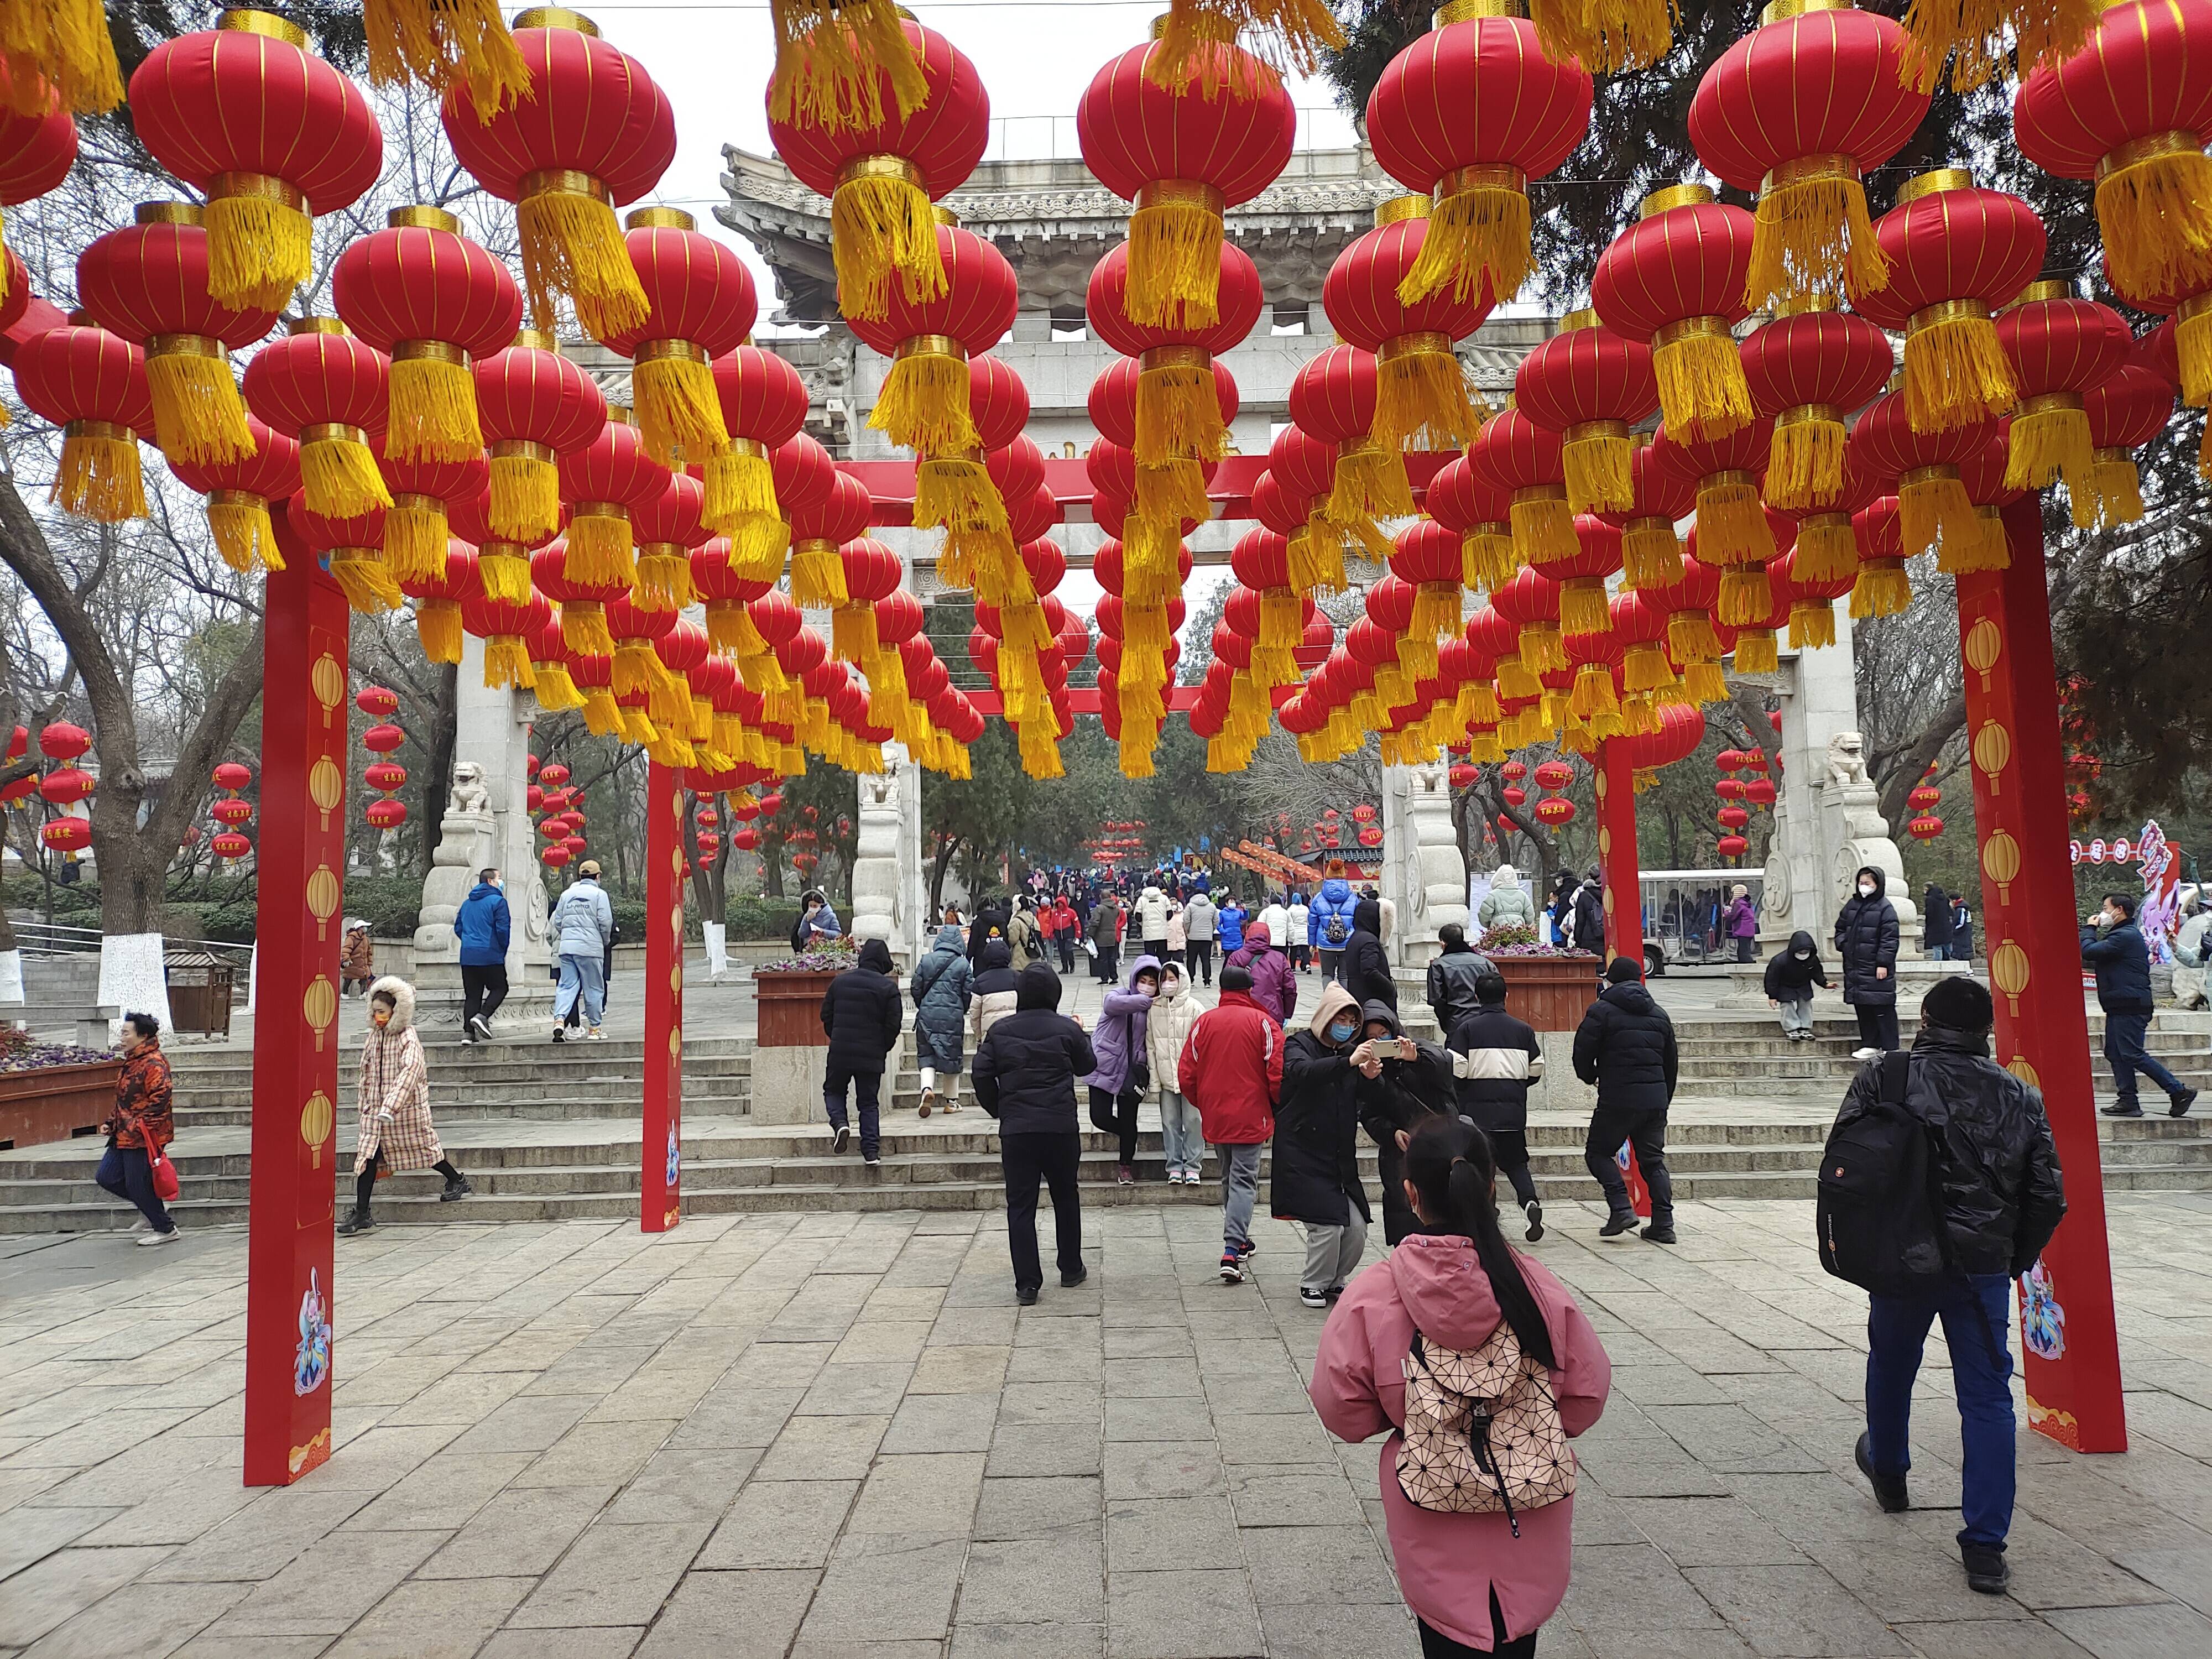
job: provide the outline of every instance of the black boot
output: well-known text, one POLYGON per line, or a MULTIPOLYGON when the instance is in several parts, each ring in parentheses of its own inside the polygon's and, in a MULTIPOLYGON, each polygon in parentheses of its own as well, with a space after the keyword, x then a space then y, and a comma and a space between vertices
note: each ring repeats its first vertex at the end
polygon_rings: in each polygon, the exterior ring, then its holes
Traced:
POLYGON ((445 1185, 440 1195, 441 1202, 454 1201, 471 1194, 474 1189, 465 1177, 457 1175, 445 1185))
POLYGON ((1870 1436, 1863 1432, 1856 1442, 1854 1455, 1856 1467, 1868 1480, 1881 1510, 1888 1513, 1901 1513, 1911 1507, 1906 1479, 1901 1475, 1884 1474, 1875 1469, 1870 1455, 1870 1436))
POLYGON ((1601 1229, 1601 1237, 1611 1237, 1636 1231, 1639 1224, 1637 1216, 1632 1212, 1612 1213, 1601 1229))
POLYGON ((335 1231, 341 1236, 349 1236, 366 1232, 374 1230, 375 1224, 367 1206, 357 1207, 350 1216, 338 1223, 335 1231))

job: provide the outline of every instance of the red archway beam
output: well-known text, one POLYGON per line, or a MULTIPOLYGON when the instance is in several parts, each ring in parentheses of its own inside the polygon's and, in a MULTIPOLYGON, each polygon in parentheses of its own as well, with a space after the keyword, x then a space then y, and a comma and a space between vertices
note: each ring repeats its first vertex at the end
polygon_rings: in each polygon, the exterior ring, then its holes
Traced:
MULTIPOLYGON (((1095 686, 1085 688, 1071 688, 1068 694, 1072 714, 1101 715, 1103 696, 1095 686)), ((962 695, 973 705, 978 714, 987 716, 1004 716, 1003 698, 1000 690, 964 690, 962 695)), ((1162 696, 1168 710, 1187 712, 1196 705, 1202 687, 1177 685, 1166 688, 1162 696)))

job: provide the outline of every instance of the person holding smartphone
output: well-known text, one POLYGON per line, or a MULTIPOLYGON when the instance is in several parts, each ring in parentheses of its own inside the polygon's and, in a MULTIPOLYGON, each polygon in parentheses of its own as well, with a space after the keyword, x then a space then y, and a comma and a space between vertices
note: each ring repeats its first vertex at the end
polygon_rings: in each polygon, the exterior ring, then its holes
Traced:
POLYGON ((1285 1042, 1280 1100, 1275 1114, 1270 1206, 1274 1218, 1303 1223, 1308 1249, 1300 1282, 1300 1302, 1310 1309, 1328 1309, 1364 1258, 1370 1211, 1358 1164, 1359 1085, 1379 1079, 1383 1061, 1376 1043, 1362 1036, 1361 1010, 1342 986, 1328 984, 1307 1028, 1291 1034, 1285 1042))
POLYGON ((1361 1121, 1376 1146, 1387 1243, 1394 1247, 1421 1228, 1404 1194, 1403 1152, 1413 1133, 1432 1118, 1456 1115, 1456 1101, 1449 1053, 1407 1036, 1394 1009, 1378 1000, 1370 1000, 1361 1010, 1364 1036, 1379 1060, 1378 1075, 1357 1085, 1361 1121))

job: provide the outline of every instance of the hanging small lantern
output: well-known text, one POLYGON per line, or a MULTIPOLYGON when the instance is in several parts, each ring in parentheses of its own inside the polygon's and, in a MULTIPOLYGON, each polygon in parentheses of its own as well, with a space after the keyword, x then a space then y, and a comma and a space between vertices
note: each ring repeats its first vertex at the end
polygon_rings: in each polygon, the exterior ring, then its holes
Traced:
POLYGON ((1429 198, 1420 194, 1387 200, 1375 209, 1375 226, 1338 254, 1323 284, 1323 305, 1329 321, 1340 337, 1376 355, 1376 403, 1371 436, 1389 448, 1462 449, 1474 436, 1486 410, 1470 394, 1454 345, 1478 329, 1494 303, 1488 293, 1455 289, 1445 295, 1441 283, 1418 302, 1402 299, 1431 232, 1429 198))
POLYGON ((338 518, 318 514, 307 507, 305 491, 291 498, 287 516, 293 530, 326 567, 344 593, 349 607, 361 614, 379 614, 398 609, 405 597, 382 559, 384 511, 376 507, 354 517, 338 518))
POLYGON ((2007 485, 2016 489, 2042 489, 2063 477, 2076 527, 2087 528, 2109 516, 2099 495, 2095 448, 2087 399, 2089 392, 2124 370, 2136 346, 2125 320, 2110 307, 2076 297, 2069 282, 2030 283, 1995 325, 1996 337, 2014 373, 2022 401, 2007 432, 2007 485))
POLYGON ((1744 295, 1756 233, 1752 216, 1741 208, 1717 204, 1711 190, 1699 184, 1664 187, 1643 198, 1638 221, 1620 233, 1601 255, 1591 280, 1592 306, 1606 325, 1624 340, 1650 346, 1659 405, 1670 428, 1703 437, 1722 439, 1751 421, 1754 411, 1732 330, 1748 308, 1744 295))
POLYGON ((1934 785, 1923 783, 1914 787, 1908 794, 1908 803, 1917 813, 1926 814, 1941 803, 1942 791, 1934 785))
MULTIPOLYGON (((2172 419, 2176 386, 2153 362, 2145 341, 2136 345, 2120 368, 2083 395, 2094 449, 2090 497, 2099 510, 2101 528, 2141 521, 2144 511, 2135 451, 2162 433, 2172 419)), ((2152 338, 2163 334, 2171 343, 2172 325, 2163 325, 2152 338)))
POLYGON ((209 527, 216 549, 228 568, 246 575, 264 570, 280 571, 285 567, 270 519, 270 503, 289 498, 301 489, 300 446, 249 414, 246 422, 252 453, 237 460, 201 465, 172 461, 172 471, 186 487, 205 496, 209 527))
POLYGON ((289 322, 288 337, 262 346, 248 362, 242 380, 243 397, 252 412, 272 429, 299 442, 302 491, 306 509, 331 519, 348 519, 388 509, 392 503, 368 442, 368 433, 386 419, 389 364, 383 353, 352 337, 337 317, 305 316, 289 322))
POLYGON ((641 435, 625 410, 610 406, 607 419, 591 444, 562 453, 557 463, 562 501, 570 512, 567 534, 568 568, 573 577, 591 583, 612 582, 626 586, 636 579, 631 513, 647 507, 668 489, 672 474, 646 453, 641 435))
POLYGON ((1533 421, 1561 434, 1568 504, 1577 514, 1627 509, 1634 506, 1630 428, 1647 419, 1659 406, 1650 348, 1605 327, 1595 309, 1583 309, 1561 318, 1560 331, 1523 359, 1515 376, 1516 403, 1533 421))
POLYGON ((1678 580, 1683 549, 1674 525, 1696 511, 1696 485, 1654 453, 1650 434, 1639 434, 1634 438, 1630 468, 1633 501, 1626 510, 1609 512, 1601 516, 1620 526, 1625 587, 1634 592, 1650 586, 1665 586, 1678 580))
POLYGON ((1943 833, 1944 823, 1940 817, 1925 813, 1915 816, 1907 824, 1908 832, 1915 840, 1927 841, 1939 836, 1943 833))
POLYGON ((1731 833, 1721 836, 1716 843, 1717 855, 1726 860, 1734 860, 1742 857, 1748 849, 1748 842, 1741 835, 1731 833))
POLYGON ((631 509, 632 528, 636 544, 636 593, 640 602, 679 611, 699 602, 690 580, 690 556, 711 538, 701 519, 705 491, 699 480, 684 473, 676 473, 659 494, 631 509))
POLYGON ((1895 494, 1886 494, 1853 514, 1852 526, 1859 557, 1859 572, 1852 592, 1850 613, 1854 620, 1898 614, 1908 608, 1912 594, 1904 564, 1908 553, 1902 538, 1900 503, 1895 494))
POLYGON ((1559 585, 1559 624, 1563 635, 1603 635, 1612 630, 1607 590, 1607 580, 1622 569, 1623 533, 1603 519, 1584 514, 1576 518, 1577 551, 1572 556, 1542 566, 1542 575, 1559 585))
MULTIPOLYGON (((398 695, 387 688, 373 684, 365 687, 356 695, 356 705, 361 712, 380 721, 387 721, 398 708, 398 695)), ((368 746, 380 752, 398 748, 404 740, 404 732, 396 737, 391 736, 399 729, 386 724, 371 728, 376 740, 368 742, 368 746)))
MULTIPOLYGON (((1793 649, 1824 647, 1836 643, 1833 601, 1851 592, 1856 582, 1855 568, 1812 579, 1798 568, 1802 544, 1770 562, 1767 575, 1776 605, 1788 607, 1788 640, 1793 649)), ((1751 781, 1764 788, 1770 804, 1774 793, 1771 781, 1762 776, 1751 781)), ((1762 756, 1759 769, 1763 771, 1765 763, 1762 756)))
POLYGON ((364 815, 367 822, 380 832, 391 832, 404 824, 408 816, 408 809, 404 802, 387 796, 368 804, 364 815))
POLYGON ((1748 824, 1750 813, 1744 806, 1732 804, 1720 808, 1717 815, 1719 823, 1730 831, 1741 831, 1748 824))
POLYGON ((535 684, 529 649, 530 639, 550 623, 551 607, 543 597, 533 593, 527 602, 520 603, 480 595, 463 600, 461 609, 464 629, 485 641, 483 683, 487 689, 517 688, 529 690, 535 684))
POLYGON ((1745 785, 1745 799, 1750 805, 1763 810, 1771 810, 1778 796, 1778 787, 1772 780, 1763 776, 1752 778, 1745 785))
POLYGON ((1554 759, 1541 763, 1534 770, 1534 781, 1541 790, 1551 793, 1564 791, 1573 781, 1574 769, 1571 763, 1554 759))
POLYGON ((1559 432, 1538 425, 1519 408, 1510 408, 1487 422, 1468 451, 1469 464, 1477 482, 1509 496, 1513 554, 1518 565, 1538 567, 1572 558, 1579 549, 1572 511, 1567 501, 1563 441, 1559 432))
POLYGON ((386 794, 394 793, 405 786, 408 775, 405 768, 396 762, 377 761, 369 764, 364 770, 364 781, 371 788, 386 794))
POLYGON ((1012 328, 1018 305, 1017 284, 1012 267, 996 246, 954 225, 937 224, 933 228, 944 282, 934 296, 916 300, 902 291, 891 293, 878 319, 848 314, 861 341, 894 362, 870 417, 870 427, 884 433, 893 443, 920 451, 925 459, 981 447, 969 408, 968 358, 989 351, 1012 328))
MULTIPOLYGON (((607 403, 596 384, 581 368, 561 356, 551 333, 525 328, 507 349, 476 362, 473 371, 479 420, 489 449, 490 479, 488 526, 495 537, 526 549, 541 544, 561 528, 561 489, 557 465, 560 456, 591 446, 607 422, 607 403)), ((487 574, 488 591, 502 591, 487 574)))
POLYGON ((632 597, 630 585, 611 574, 589 582, 574 573, 568 539, 558 538, 530 556, 528 587, 560 609, 558 624, 567 653, 611 656, 616 647, 606 622, 606 606, 632 597))
POLYGON ((1743 340, 1739 356, 1756 414, 1774 419, 1774 436, 1763 489, 1769 506, 1797 513, 1833 507, 1843 488, 1845 417, 1885 389, 1894 362, 1889 339, 1875 323, 1825 303, 1808 301, 1805 309, 1768 321, 1743 340))
POLYGON ((1573 802, 1563 796, 1545 797, 1537 802, 1533 815, 1540 822, 1555 830, 1561 828, 1572 821, 1577 813, 1573 802))
POLYGON ((838 550, 846 544, 865 537, 871 511, 866 489, 851 474, 838 472, 829 496, 815 507, 796 514, 792 522, 791 604, 806 609, 834 609, 848 603, 844 566, 838 550))
POLYGON ((11 367, 18 395, 30 410, 62 428, 63 446, 49 498, 65 512, 100 523, 119 523, 147 514, 137 441, 154 428, 153 407, 141 348, 105 329, 88 325, 66 325, 35 334, 16 345, 11 367))
POLYGON ((77 854, 88 848, 92 841, 91 827, 88 819, 74 817, 63 817, 50 820, 42 826, 40 835, 42 843, 51 850, 61 853, 69 860, 73 860, 77 854))
POLYGON ((1772 435, 1772 423, 1762 417, 1737 428, 1723 438, 1680 438, 1662 423, 1652 443, 1655 461, 1695 484, 1697 532, 1705 561, 1717 567, 1747 565, 1771 558, 1778 550, 1773 528, 1759 497, 1759 481, 1767 466, 1772 435))
POLYGON ((216 786, 235 796, 251 785, 252 775, 251 769, 244 763, 237 762, 227 762, 217 764, 212 770, 211 779, 216 786))
POLYGON ((626 220, 625 247, 649 307, 645 319, 603 340, 610 349, 634 359, 632 397, 647 454, 664 466, 690 465, 713 468, 730 450, 730 435, 714 382, 710 361, 747 343, 758 310, 754 283, 733 249, 698 233, 692 215, 676 208, 653 207, 635 210, 626 220))
POLYGON ((246 835, 235 830, 225 830, 216 834, 209 842, 211 852, 219 859, 233 861, 246 857, 252 851, 252 843, 246 835))
POLYGON ((1908 557, 1942 546, 1954 561, 1973 556, 1983 535, 1960 468, 1987 447, 1996 429, 1990 419, 1922 433, 1909 421, 1905 395, 1901 390, 1887 392, 1860 415, 1847 446, 1847 465, 1873 479, 1898 481, 1899 527, 1908 557))
POLYGON ((1717 702, 1727 697, 1725 680, 1718 664, 1725 648, 1713 622, 1720 592, 1719 572, 1685 552, 1680 562, 1679 574, 1674 581, 1638 586, 1638 592, 1667 614, 1666 635, 1669 655, 1680 665, 1685 692, 1694 704, 1717 702))
POLYGON ((51 805, 65 807, 88 799, 96 790, 96 782, 90 774, 71 764, 65 764, 44 775, 39 781, 38 794, 51 805))
POLYGON ((541 862, 549 869, 557 871, 570 862, 573 856, 564 845, 551 844, 540 850, 538 856, 541 862))

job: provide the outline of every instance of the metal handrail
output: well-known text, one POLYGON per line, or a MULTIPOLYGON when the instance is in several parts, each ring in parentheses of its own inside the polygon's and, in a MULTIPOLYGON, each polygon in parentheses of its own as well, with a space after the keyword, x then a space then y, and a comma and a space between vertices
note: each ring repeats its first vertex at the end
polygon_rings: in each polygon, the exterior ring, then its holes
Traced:
MULTIPOLYGON (((19 921, 13 924, 20 949, 28 955, 85 954, 97 952, 103 937, 101 929, 38 921, 19 921)), ((196 950, 210 954, 234 953, 242 959, 251 956, 252 946, 232 941, 215 941, 164 935, 166 950, 196 950)))

